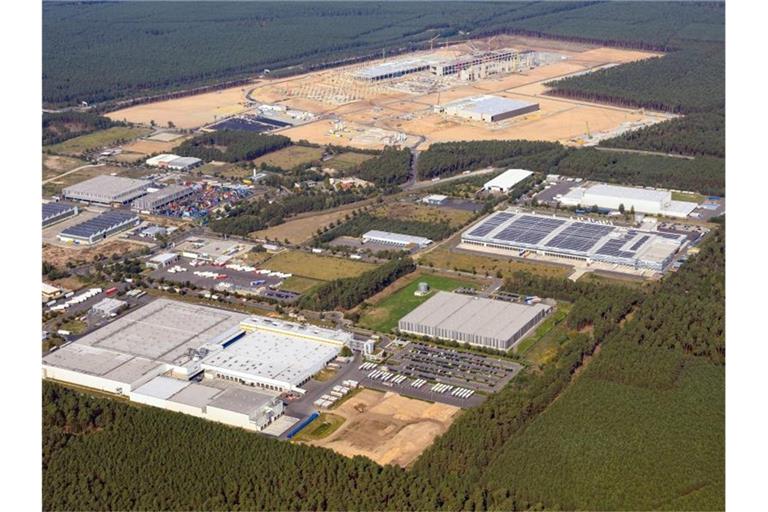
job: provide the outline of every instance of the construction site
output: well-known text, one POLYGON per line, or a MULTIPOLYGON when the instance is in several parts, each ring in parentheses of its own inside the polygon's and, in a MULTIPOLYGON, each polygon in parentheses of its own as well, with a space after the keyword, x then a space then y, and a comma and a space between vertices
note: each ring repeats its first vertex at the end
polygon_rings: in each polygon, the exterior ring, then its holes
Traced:
POLYGON ((603 139, 669 119, 672 115, 547 96, 547 82, 659 55, 651 52, 601 47, 592 45, 515 36, 500 35, 488 39, 441 45, 439 41, 432 41, 432 49, 389 58, 384 53, 381 59, 282 79, 262 79, 236 91, 222 91, 133 107, 112 113, 111 117, 141 122, 164 115, 179 126, 217 128, 210 123, 225 121, 222 111, 238 117, 251 115, 263 117, 265 104, 273 111, 301 113, 301 119, 282 120, 270 130, 298 140, 373 149, 395 144, 425 150, 431 143, 460 140, 517 139, 558 141, 570 145, 592 145, 603 139), (455 107, 479 102, 492 100, 495 107, 491 114, 464 114, 455 107), (206 113, 206 105, 216 106, 206 113))

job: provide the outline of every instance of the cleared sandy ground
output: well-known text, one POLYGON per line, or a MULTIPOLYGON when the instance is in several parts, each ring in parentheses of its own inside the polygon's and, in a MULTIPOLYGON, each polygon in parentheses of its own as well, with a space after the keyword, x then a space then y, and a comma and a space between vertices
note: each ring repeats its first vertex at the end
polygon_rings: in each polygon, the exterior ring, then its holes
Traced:
MULTIPOLYGON (((410 91, 385 84, 366 85, 350 77, 355 69, 376 64, 370 63, 323 71, 283 79, 258 81, 249 86, 129 108, 108 114, 114 118, 146 123, 153 119, 160 126, 172 121, 179 127, 197 127, 222 117, 244 111, 246 94, 256 101, 279 104, 319 115, 318 121, 278 131, 296 140, 304 139, 317 144, 335 144, 363 148, 380 148, 391 143, 424 149, 434 142, 487 139, 522 139, 556 141, 573 145, 589 144, 591 140, 667 119, 667 115, 547 97, 545 83, 562 77, 658 56, 654 53, 513 36, 499 36, 493 39, 494 48, 530 49, 557 54, 565 58, 521 73, 469 82, 447 77, 440 89, 427 87, 410 91), (432 112, 435 105, 479 94, 491 94, 540 103, 540 112, 492 124, 468 121, 432 112), (402 132, 407 136, 405 142, 391 137, 402 132)), ((456 54, 471 50, 466 45, 456 45, 439 52, 456 54)), ((488 41, 475 41, 474 46, 482 50, 488 41)), ((405 80, 420 80, 410 74, 405 80)))
POLYGON ((170 100, 138 105, 111 112, 106 116, 116 120, 126 120, 133 123, 150 124, 152 120, 159 126, 167 126, 170 121, 178 128, 195 128, 212 122, 223 117, 229 116, 245 110, 245 94, 250 86, 239 86, 212 92, 170 100))
POLYGON ((348 457, 363 455, 380 464, 393 464, 405 467, 415 460, 437 437, 445 432, 455 419, 461 409, 457 407, 443 404, 433 403, 407 398, 392 392, 384 393, 366 389, 351 398, 332 412, 347 419, 343 425, 327 438, 314 442, 310 444, 328 448, 348 457))

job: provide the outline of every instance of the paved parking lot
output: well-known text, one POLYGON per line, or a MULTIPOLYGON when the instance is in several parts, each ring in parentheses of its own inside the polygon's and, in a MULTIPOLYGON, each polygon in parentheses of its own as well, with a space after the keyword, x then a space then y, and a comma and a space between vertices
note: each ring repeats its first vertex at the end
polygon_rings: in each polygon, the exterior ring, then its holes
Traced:
POLYGON ((498 392, 522 366, 504 359, 460 351, 453 349, 433 346, 421 343, 411 343, 387 360, 386 365, 392 371, 414 378, 419 378, 488 393, 498 392))
POLYGON ((284 279, 274 276, 269 276, 251 271, 242 271, 210 264, 191 265, 192 259, 181 257, 178 262, 168 267, 155 270, 151 273, 152 277, 182 284, 188 282, 205 289, 216 287, 220 283, 228 283, 235 287, 256 291, 258 288, 278 286, 284 279), (226 275, 226 279, 217 279, 196 275, 195 272, 213 272, 226 275), (179 272, 169 272, 175 266, 179 266, 187 270, 179 272), (264 281, 258 284, 252 284, 260 281, 264 281))

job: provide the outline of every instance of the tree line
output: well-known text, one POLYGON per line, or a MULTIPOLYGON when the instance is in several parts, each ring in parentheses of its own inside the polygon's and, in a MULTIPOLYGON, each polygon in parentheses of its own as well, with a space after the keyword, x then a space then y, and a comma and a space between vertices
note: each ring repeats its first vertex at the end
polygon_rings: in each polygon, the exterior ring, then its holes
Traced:
POLYGON ((449 236, 454 230, 449 221, 433 222, 428 222, 406 219, 398 219, 378 216, 366 212, 354 216, 345 222, 318 235, 315 239, 321 244, 327 243, 338 237, 343 236, 358 237, 370 230, 378 230, 394 232, 408 235, 425 237, 434 240, 441 240, 449 236))
POLYGON ((125 123, 114 121, 107 117, 92 113, 71 111, 72 112, 58 112, 54 113, 44 112, 42 116, 42 145, 53 145, 75 137, 116 126, 124 126, 125 123))
POLYGON ((209 227, 215 232, 233 235, 246 236, 250 233, 283 223, 288 217, 302 213, 313 211, 319 211, 359 201, 369 197, 371 193, 376 192, 366 189, 355 188, 353 189, 328 192, 311 189, 306 190, 273 200, 264 198, 244 204, 238 205, 228 211, 225 217, 213 220, 209 223, 209 227))
POLYGON ((221 130, 210 133, 201 134, 185 141, 173 150, 181 156, 195 157, 205 161, 214 161, 237 162, 255 159, 262 155, 282 148, 291 144, 290 138, 280 135, 272 135, 246 131, 221 130))
POLYGON ((319 311, 338 309, 350 309, 377 293, 401 277, 415 270, 416 266, 410 257, 391 260, 376 268, 366 272, 356 277, 337 279, 314 288, 308 293, 301 297, 298 304, 301 308, 319 311))
POLYGON ((370 159, 363 162, 357 167, 353 173, 363 180, 371 181, 379 187, 385 190, 393 190, 408 180, 411 163, 411 151, 407 148, 400 149, 392 147, 386 147, 376 158, 370 159))
POLYGON ((476 141, 435 144, 421 154, 417 164, 420 176, 438 176, 455 174, 462 171, 491 166, 502 168, 516 166, 543 172, 612 183, 689 190, 712 195, 725 195, 725 159, 711 156, 701 156, 692 160, 653 155, 630 154, 599 151, 593 148, 567 148, 557 143, 518 141, 476 141))

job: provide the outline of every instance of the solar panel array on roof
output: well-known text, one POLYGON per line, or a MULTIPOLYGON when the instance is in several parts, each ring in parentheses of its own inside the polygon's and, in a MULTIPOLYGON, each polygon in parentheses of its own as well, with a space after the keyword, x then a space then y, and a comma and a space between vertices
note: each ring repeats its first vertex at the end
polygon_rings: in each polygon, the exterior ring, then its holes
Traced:
POLYGON ((96 217, 70 227, 62 231, 60 235, 81 238, 89 238, 95 235, 108 231, 113 228, 133 220, 138 219, 137 215, 131 212, 122 210, 116 210, 112 211, 108 211, 96 217))
POLYGON ((483 223, 469 234, 472 236, 484 236, 500 225, 514 216, 514 214, 505 212, 501 212, 490 217, 483 223))
POLYGON ((644 235, 633 244, 630 248, 631 251, 636 251, 651 237, 648 235, 644 235))
POLYGON ((75 206, 70 204, 56 202, 58 203, 42 203, 42 213, 43 219, 45 219, 59 215, 72 210, 76 208, 75 206))
POLYGON ((529 215, 524 215, 513 221, 505 228, 494 237, 505 241, 531 244, 536 244, 540 242, 557 228, 565 223, 565 220, 533 216, 529 215))
POLYGON ((587 251, 600 241, 603 237, 615 229, 611 226, 575 222, 563 230, 546 243, 546 247, 554 247, 578 251, 587 251))
POLYGON ((495 213, 471 227, 462 234, 462 243, 497 250, 506 248, 515 252, 534 250, 543 255, 602 262, 658 270, 663 270, 675 253, 685 243, 685 237, 677 234, 642 231, 600 223, 591 223, 578 220, 539 215, 534 213, 528 214, 509 211, 495 213))

